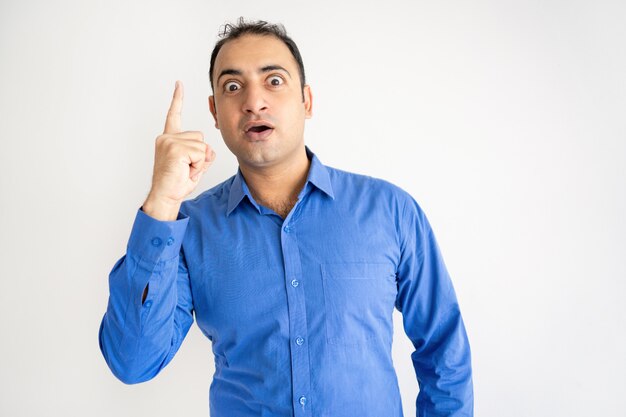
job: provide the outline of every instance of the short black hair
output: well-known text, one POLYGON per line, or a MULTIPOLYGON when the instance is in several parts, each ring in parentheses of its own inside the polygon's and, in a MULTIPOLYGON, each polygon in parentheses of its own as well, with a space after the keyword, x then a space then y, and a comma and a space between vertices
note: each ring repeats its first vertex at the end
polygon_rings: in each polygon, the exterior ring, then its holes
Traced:
POLYGON ((304 91, 305 79, 305 72, 302 58, 298 48, 294 41, 288 36, 285 27, 281 24, 272 24, 262 20, 246 22, 244 18, 240 17, 237 22, 233 24, 227 23, 222 27, 218 35, 220 39, 215 45, 211 55, 210 63, 209 76, 212 90, 214 90, 213 79, 213 71, 216 58, 223 45, 229 41, 236 39, 244 35, 274 36, 283 42, 287 47, 298 65, 301 87, 304 91))

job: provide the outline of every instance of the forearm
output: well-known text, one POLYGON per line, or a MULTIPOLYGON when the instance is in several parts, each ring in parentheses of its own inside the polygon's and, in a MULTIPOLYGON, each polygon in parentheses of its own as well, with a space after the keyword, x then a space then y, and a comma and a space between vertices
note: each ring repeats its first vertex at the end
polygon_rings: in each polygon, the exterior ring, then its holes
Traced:
POLYGON ((169 222, 156 222, 139 213, 133 229, 126 254, 114 267, 109 277, 110 295, 106 313, 102 321, 99 337, 101 349, 107 363, 114 374, 125 383, 136 383, 151 379, 169 362, 180 345, 192 322, 192 305, 186 270, 179 260, 180 243, 175 244, 177 239, 182 239, 182 232, 169 222), (142 303, 144 291, 146 296, 142 303))
POLYGON ((473 389, 471 359, 470 349, 463 322, 457 307, 446 313, 439 318, 439 329, 435 331, 426 349, 416 349, 412 356, 412 360, 417 374, 420 390, 417 400, 417 417, 473 417, 473 389))

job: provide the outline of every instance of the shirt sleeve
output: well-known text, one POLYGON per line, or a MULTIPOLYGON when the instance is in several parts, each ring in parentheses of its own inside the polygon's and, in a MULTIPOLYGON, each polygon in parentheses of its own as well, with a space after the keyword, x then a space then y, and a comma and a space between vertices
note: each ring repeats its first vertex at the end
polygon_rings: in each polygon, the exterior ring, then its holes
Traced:
POLYGON ((420 389, 416 403, 418 417, 473 417, 473 391, 470 348, 456 296, 433 233, 426 217, 414 200, 410 199, 404 209, 399 232, 400 237, 401 255, 398 270, 398 292, 395 307, 402 313, 404 330, 412 342, 415 349, 411 356, 420 389))
POLYGON ((189 218, 180 215, 176 221, 159 221, 149 216, 139 209, 129 239, 126 255, 115 264, 109 276, 109 302, 99 330, 100 349, 109 367, 117 378, 128 384, 139 383, 153 378, 169 363, 180 346, 193 321, 193 305, 187 268, 181 246, 189 218), (142 304, 142 297, 146 286, 149 292, 142 304))

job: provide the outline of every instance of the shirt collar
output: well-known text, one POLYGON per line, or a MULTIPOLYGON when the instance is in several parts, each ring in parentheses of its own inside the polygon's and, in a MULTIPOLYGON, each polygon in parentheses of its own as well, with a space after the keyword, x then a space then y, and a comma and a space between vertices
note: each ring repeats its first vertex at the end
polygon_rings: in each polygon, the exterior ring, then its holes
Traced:
POLYGON ((307 182, 309 182, 323 192, 333 199, 335 199, 328 169, 317 157, 308 147, 305 147, 307 156, 311 162, 307 179, 307 182))
MULTIPOLYGON (((307 156, 310 161, 310 166, 307 178, 307 182, 303 188, 306 189, 307 183, 310 183, 333 199, 334 195, 329 173, 327 168, 308 147, 305 147, 307 156)), ((227 210, 227 217, 240 203, 247 195, 249 201, 260 211, 260 209, 251 194, 240 169, 238 169, 231 186, 229 196, 227 210)))

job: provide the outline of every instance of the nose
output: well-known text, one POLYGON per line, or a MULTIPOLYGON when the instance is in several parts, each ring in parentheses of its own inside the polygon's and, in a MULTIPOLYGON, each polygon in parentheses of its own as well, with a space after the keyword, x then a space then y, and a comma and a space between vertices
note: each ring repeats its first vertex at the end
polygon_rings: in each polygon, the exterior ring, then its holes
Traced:
POLYGON ((245 93, 242 109, 244 113, 251 114, 255 114, 263 112, 268 109, 268 104, 265 97, 265 93, 264 89, 260 86, 254 85, 251 82, 247 87, 245 93))

